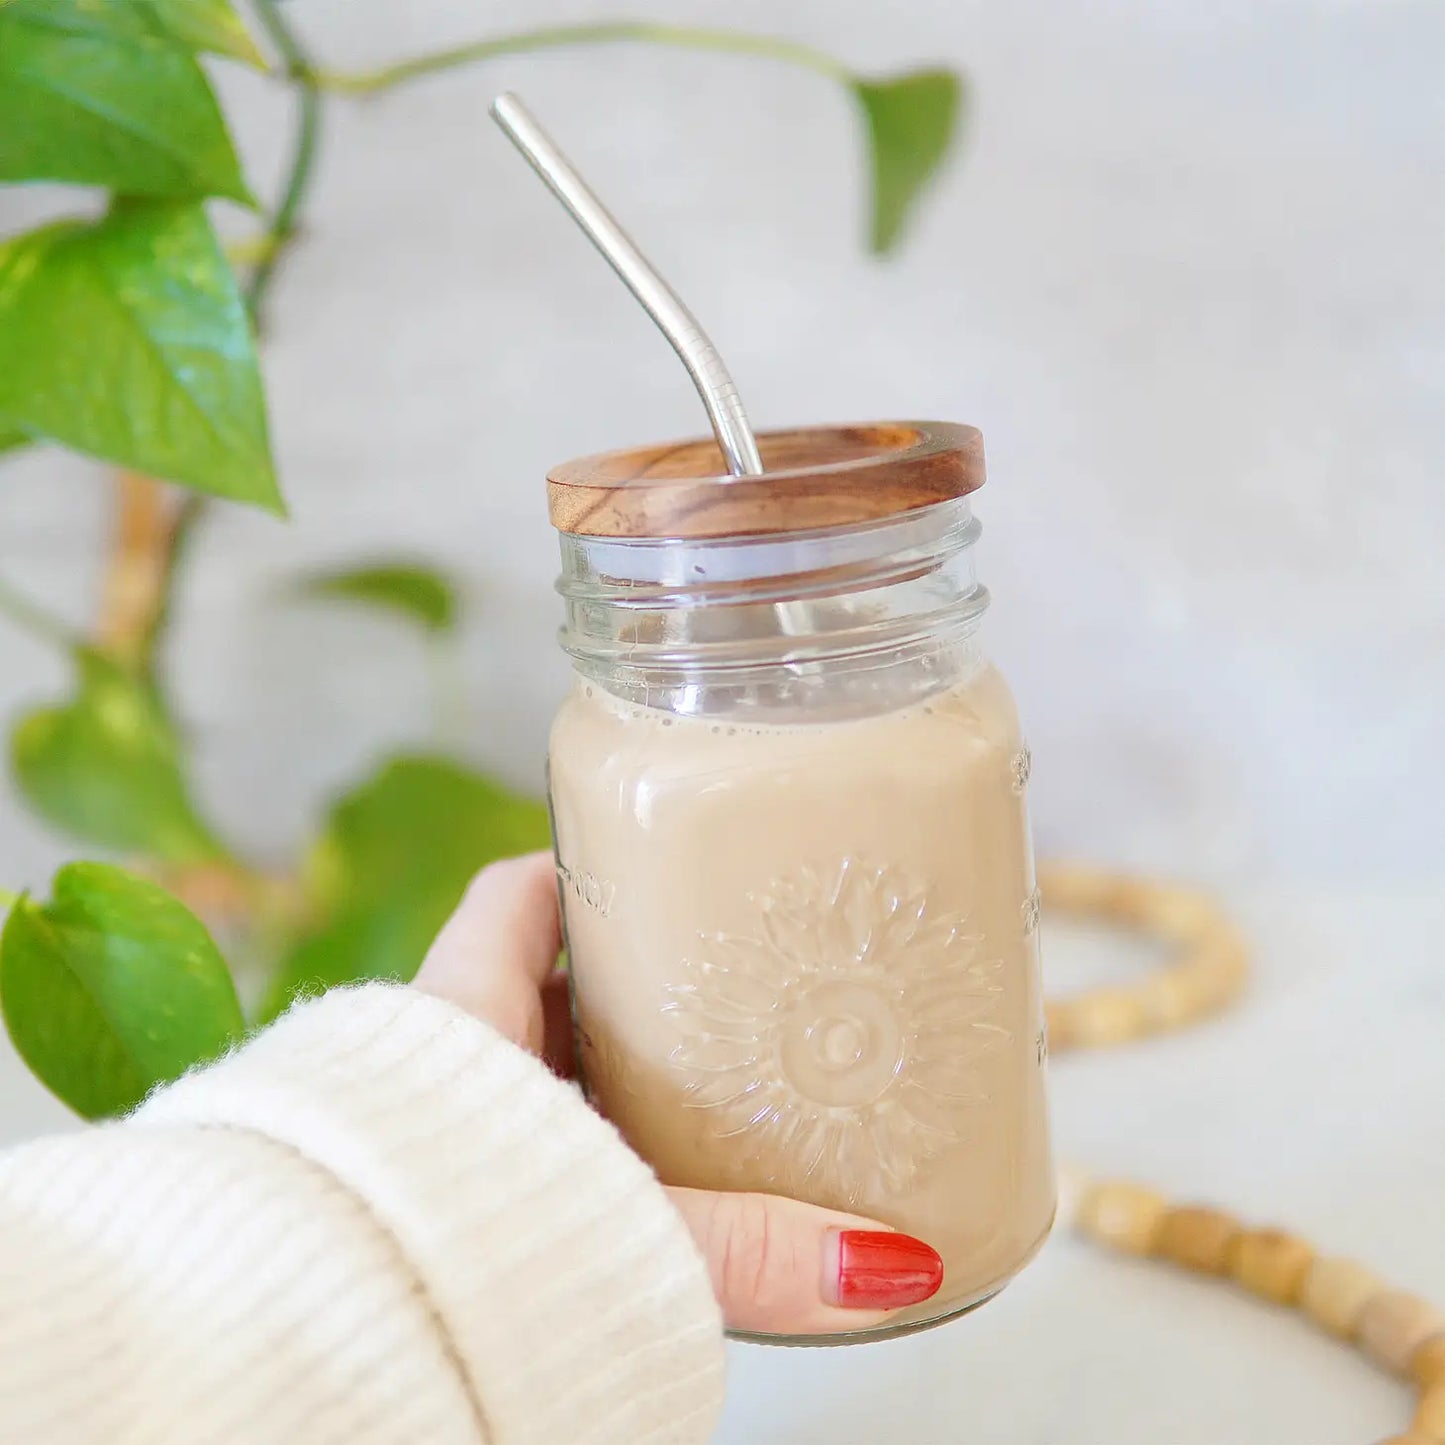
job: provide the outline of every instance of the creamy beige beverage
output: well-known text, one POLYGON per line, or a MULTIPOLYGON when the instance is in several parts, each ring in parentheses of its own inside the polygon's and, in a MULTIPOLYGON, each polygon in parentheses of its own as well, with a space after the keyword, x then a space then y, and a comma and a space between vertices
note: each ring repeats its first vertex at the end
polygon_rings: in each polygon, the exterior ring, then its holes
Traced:
POLYGON ((1045 1042, 1036 939, 1038 912, 1023 796, 1029 765, 1008 688, 993 667, 976 661, 924 701, 831 721, 747 722, 745 711, 692 717, 634 705, 581 678, 558 715, 551 737, 551 787, 584 1073, 600 1106, 668 1184, 778 1192, 881 1219, 934 1245, 946 1263, 942 1291, 899 1319, 913 1324, 958 1311, 993 1293, 1028 1260, 1050 1227, 1055 1201, 1045 1106, 1045 1042))

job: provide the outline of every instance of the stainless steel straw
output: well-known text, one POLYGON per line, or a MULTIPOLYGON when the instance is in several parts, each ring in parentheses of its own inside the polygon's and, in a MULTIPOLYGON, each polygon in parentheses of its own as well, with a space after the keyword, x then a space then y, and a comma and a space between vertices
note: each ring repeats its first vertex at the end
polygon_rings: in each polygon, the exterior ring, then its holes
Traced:
POLYGON ((756 476, 764 473, 757 444, 736 387, 721 357, 691 312, 645 257, 519 99, 511 93, 503 93, 491 105, 492 116, 657 324, 686 366, 706 408, 716 438, 733 476, 756 476))

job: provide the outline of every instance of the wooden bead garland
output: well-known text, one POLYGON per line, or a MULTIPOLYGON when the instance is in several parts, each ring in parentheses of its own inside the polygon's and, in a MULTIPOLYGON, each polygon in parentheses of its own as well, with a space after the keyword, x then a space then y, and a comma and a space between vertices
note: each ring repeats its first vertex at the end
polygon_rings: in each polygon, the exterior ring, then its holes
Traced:
POLYGON ((1039 881, 1043 904, 1052 911, 1124 925, 1174 945, 1178 952, 1172 962, 1133 985, 1098 988, 1070 998, 1049 1000, 1046 1009, 1051 1051, 1113 1045, 1184 1027, 1226 1007, 1240 994, 1248 974, 1248 950, 1239 932, 1206 894, 1183 887, 1128 877, 1076 864, 1040 865, 1039 881))
POLYGON ((1437 1384, 1445 1385, 1445 1330, 1424 1341, 1418 1348, 1411 1362, 1410 1370, 1413 1380, 1423 1390, 1437 1384))
POLYGON ((1081 1185, 1071 1180, 1078 1201, 1068 1222, 1082 1235, 1123 1253, 1161 1258, 1199 1273, 1227 1277, 1252 1294, 1278 1305, 1292 1306, 1325 1331, 1354 1343, 1373 1361, 1420 1389, 1412 1426, 1380 1445, 1445 1445, 1445 1317, 1421 1297, 1387 1287, 1361 1265, 1349 1260, 1317 1256, 1307 1240, 1276 1228, 1249 1228, 1223 1211, 1194 1205, 1171 1205, 1153 1190, 1126 1181, 1108 1180, 1081 1185))
MULTIPOLYGON (((1412 1426, 1378 1445, 1445 1445, 1445 1314, 1418 1296, 1388 1287, 1364 1266, 1350 1259, 1318 1255, 1305 1239, 1279 1228, 1249 1228, 1217 1208, 1174 1204, 1152 1189, 1124 1180, 1088 1182, 1064 1170, 1060 1193, 1076 1203, 1060 1206, 1060 1218, 1086 1237, 1124 1254, 1162 1259, 1197 1273, 1228 1278, 1254 1296, 1284 1307, 1293 1307, 1325 1332, 1357 1345, 1373 1362, 1413 1385, 1419 1393, 1412 1426)), ((1046 1004, 1051 1051, 1112 1045, 1185 1026, 1229 1006, 1240 993, 1248 975, 1248 953, 1240 934, 1203 893, 1073 865, 1054 865, 1039 869, 1043 904, 1065 913, 1122 924, 1174 943, 1180 950, 1173 963, 1131 987, 1110 986, 1046 1004)))

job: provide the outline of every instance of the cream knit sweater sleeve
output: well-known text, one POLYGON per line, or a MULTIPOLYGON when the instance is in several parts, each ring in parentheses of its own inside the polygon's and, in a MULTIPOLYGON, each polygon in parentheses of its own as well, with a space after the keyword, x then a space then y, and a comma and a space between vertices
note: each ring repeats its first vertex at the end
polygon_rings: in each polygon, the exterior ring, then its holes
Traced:
POLYGON ((127 1121, 25 1145, 0 1158, 0 1441, 13 1445, 676 1445, 706 1441, 721 1403, 722 1331, 702 1260, 655 1179, 570 1087, 468 1014, 406 988, 369 984, 302 1005, 230 1057, 155 1095, 127 1121))

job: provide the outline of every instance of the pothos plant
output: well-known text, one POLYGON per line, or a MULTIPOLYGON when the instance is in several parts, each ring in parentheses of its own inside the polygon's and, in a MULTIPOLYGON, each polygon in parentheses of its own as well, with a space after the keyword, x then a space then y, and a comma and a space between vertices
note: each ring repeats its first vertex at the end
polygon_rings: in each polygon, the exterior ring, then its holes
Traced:
MULTIPOLYGON (((97 190, 103 205, 0 241, 0 453, 52 442, 112 465, 116 516, 99 619, 80 636, 0 579, 0 614, 66 652, 75 678, 66 698, 22 712, 9 723, 9 762, 16 792, 46 825, 110 860, 66 864, 42 898, 1 894, 0 1001, 14 1046, 41 1081, 84 1118, 124 1113, 154 1087, 224 1050, 297 996, 360 978, 408 978, 473 872, 491 860, 548 843, 546 810, 450 756, 410 753, 389 757, 333 803, 295 868, 278 870, 242 856, 196 798, 162 663, 172 591, 188 539, 216 498, 284 515, 256 353, 273 277, 300 232, 328 104, 385 93, 441 71, 527 50, 627 42, 698 48, 784 62, 843 86, 856 102, 871 175, 870 249, 887 253, 949 150, 960 115, 961 80, 941 68, 871 79, 794 40, 630 20, 548 28, 488 38, 356 75, 328 71, 304 46, 287 4, 254 0, 248 21, 228 0, 0 0, 0 183, 62 182, 97 190), (292 94, 296 116, 288 168, 273 201, 253 195, 207 73, 211 63, 257 66, 292 94), (258 218, 247 238, 223 246, 212 219, 223 205, 258 218), (243 1009, 235 979, 259 981, 243 1009)), ((458 621, 457 589, 435 569, 377 559, 303 582, 303 592, 391 611, 443 647, 458 621)))

